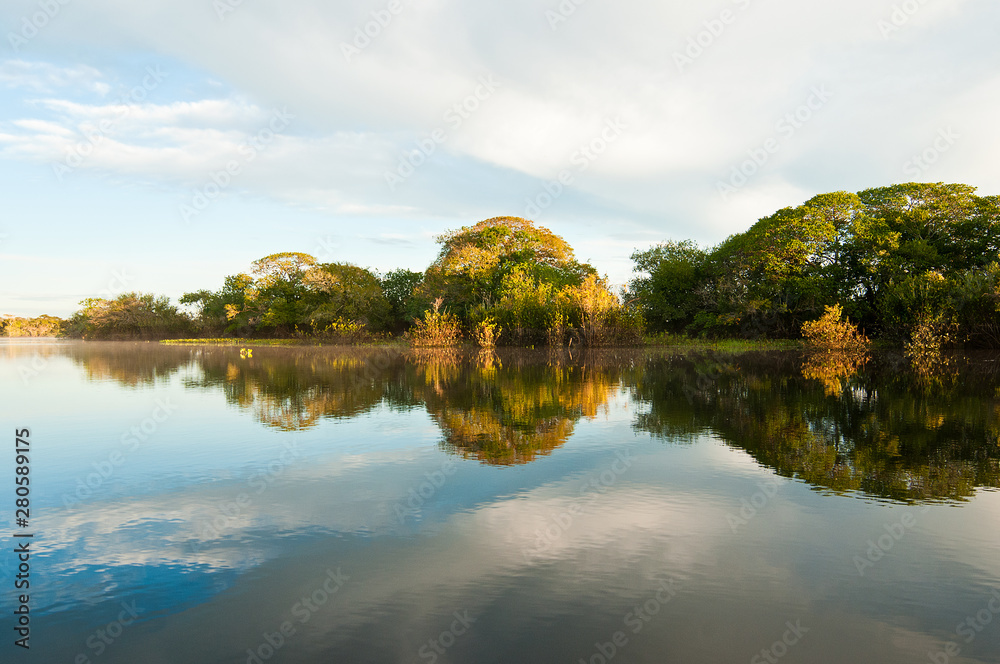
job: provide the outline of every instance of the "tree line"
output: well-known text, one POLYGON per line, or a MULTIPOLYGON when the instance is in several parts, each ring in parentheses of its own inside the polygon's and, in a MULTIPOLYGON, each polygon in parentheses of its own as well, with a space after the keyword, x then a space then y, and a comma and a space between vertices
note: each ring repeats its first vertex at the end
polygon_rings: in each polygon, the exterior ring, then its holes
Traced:
POLYGON ((632 254, 636 276, 616 293, 593 266, 578 261, 567 241, 547 229, 518 217, 496 217, 438 236, 439 254, 424 272, 399 269, 383 274, 345 262, 322 263, 308 253, 276 253, 253 262, 247 272, 225 277, 221 289, 185 293, 178 303, 191 309, 185 313, 164 297, 130 292, 113 299, 91 299, 61 328, 65 335, 87 338, 150 338, 170 336, 303 337, 354 343, 405 334, 415 345, 445 345, 469 338, 483 345, 627 345, 640 343, 645 335, 662 333, 707 338, 799 338, 803 324, 820 318, 829 307, 837 307, 869 337, 904 343, 922 323, 952 331, 951 337, 979 346, 1000 346, 1000 196, 979 197, 969 185, 909 183, 851 193, 835 191, 778 211, 709 248, 688 240, 671 240, 632 254))
POLYGON ((699 336, 798 338, 804 323, 820 318, 828 307, 840 306, 868 337, 904 343, 922 323, 950 330, 952 337, 979 346, 1000 346, 1000 196, 975 196, 975 188, 967 185, 910 183, 866 190, 858 193, 836 192, 817 196, 797 207, 784 208, 762 219, 746 231, 731 236, 714 247, 703 248, 690 241, 670 241, 632 255, 640 275, 630 283, 632 294, 650 329, 699 336))
POLYGON ((322 263, 309 254, 297 252, 276 253, 252 262, 249 272, 226 276, 221 289, 185 293, 178 302, 193 310, 186 313, 161 296, 128 292, 114 299, 88 299, 64 326, 67 335, 91 339, 181 337, 301 337, 337 342, 366 342, 405 334, 415 345, 450 345, 469 338, 483 345, 512 344, 628 345, 642 342, 644 326, 637 308, 625 306, 593 266, 577 261, 571 247, 560 237, 530 221, 514 217, 497 217, 439 236, 440 251, 435 261, 423 272, 399 269, 383 274, 345 262, 322 263))

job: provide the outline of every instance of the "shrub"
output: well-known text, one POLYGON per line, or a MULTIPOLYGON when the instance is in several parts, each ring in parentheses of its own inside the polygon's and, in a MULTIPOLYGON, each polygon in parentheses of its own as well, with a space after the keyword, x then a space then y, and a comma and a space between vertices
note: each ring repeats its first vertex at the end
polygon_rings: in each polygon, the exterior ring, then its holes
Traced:
POLYGON ((423 318, 417 320, 407 334, 413 345, 420 347, 456 346, 461 340, 461 330, 460 323, 457 317, 451 313, 440 311, 443 298, 437 298, 432 305, 433 309, 426 311, 423 318))
POLYGON ((487 317, 475 325, 474 332, 474 339, 477 345, 482 348, 495 348, 497 340, 500 335, 500 327, 492 317, 487 317))
POLYGON ((68 335, 89 339, 169 338, 183 336, 192 330, 192 321, 171 304, 167 297, 132 292, 123 294, 113 300, 93 298, 82 301, 84 309, 76 313, 68 323, 66 331, 68 335))
POLYGON ((812 350, 859 352, 867 350, 870 341, 848 320, 841 320, 843 314, 841 305, 826 306, 825 314, 817 320, 803 323, 801 332, 805 338, 807 346, 812 350))
POLYGON ((549 346, 554 347, 562 346, 566 337, 568 318, 566 314, 562 311, 555 311, 552 315, 547 331, 547 342, 549 346))
POLYGON ((910 361, 915 371, 923 377, 929 377, 941 373, 948 368, 949 362, 942 352, 943 346, 955 342, 956 328, 953 322, 947 320, 940 314, 933 315, 926 311, 918 320, 911 333, 911 338, 904 346, 905 355, 910 361))
POLYGON ((382 338, 382 334, 372 333, 364 322, 339 318, 328 324, 324 325, 315 325, 312 333, 305 332, 295 329, 299 338, 318 338, 325 342, 337 344, 353 344, 370 342, 382 338))
POLYGON ((57 317, 45 315, 30 319, 15 317, 6 317, 0 318, 0 336, 17 337, 53 337, 61 335, 64 321, 57 317))

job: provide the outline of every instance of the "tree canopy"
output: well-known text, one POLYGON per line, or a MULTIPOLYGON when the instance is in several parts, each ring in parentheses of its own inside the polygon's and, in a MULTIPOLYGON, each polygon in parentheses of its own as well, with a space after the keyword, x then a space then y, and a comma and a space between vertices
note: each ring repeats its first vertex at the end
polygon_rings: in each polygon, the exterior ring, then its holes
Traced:
POLYGON ((1000 197, 979 197, 969 185, 909 183, 866 190, 858 193, 838 192, 819 195, 794 208, 783 208, 712 248, 701 249, 689 242, 669 242, 632 255, 639 275, 631 284, 650 324, 661 330, 717 335, 768 336, 796 336, 803 322, 820 317, 827 306, 838 304, 871 335, 899 338, 923 311, 943 308, 965 325, 968 336, 981 339, 997 321, 1000 232, 1000 197))
POLYGON ((441 235, 437 239, 441 246, 437 259, 427 270, 423 292, 431 297, 441 297, 462 315, 468 315, 474 307, 490 308, 498 303, 504 290, 504 279, 517 272, 528 275, 531 280, 558 288, 580 284, 587 275, 597 273, 591 266, 577 262, 571 248, 565 240, 547 229, 519 217, 496 217, 441 235))

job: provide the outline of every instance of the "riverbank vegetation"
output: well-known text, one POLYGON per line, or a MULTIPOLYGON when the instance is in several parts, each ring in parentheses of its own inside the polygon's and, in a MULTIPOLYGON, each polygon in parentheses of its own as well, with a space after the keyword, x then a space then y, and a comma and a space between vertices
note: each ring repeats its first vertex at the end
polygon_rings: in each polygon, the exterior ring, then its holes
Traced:
POLYGON ((5 315, 0 318, 0 336, 13 337, 52 337, 59 336, 62 332, 64 321, 58 317, 45 315, 34 318, 27 318, 5 315))
POLYGON ((89 339, 209 337, 282 338, 329 343, 376 343, 403 337, 415 346, 448 346, 467 341, 488 348, 496 345, 589 347, 747 340, 807 339, 808 344, 868 345, 868 340, 911 348, 914 353, 959 344, 982 347, 1000 347, 1000 196, 977 197, 972 186, 912 183, 853 192, 821 194, 798 206, 782 209, 713 247, 703 247, 690 240, 673 240, 633 253, 636 277, 616 292, 592 265, 578 261, 566 240, 529 220, 500 216, 440 235, 438 257, 423 273, 402 269, 383 274, 345 262, 321 263, 311 255, 294 252, 276 253, 253 262, 247 272, 226 277, 220 289, 185 293, 177 308, 164 297, 130 292, 112 300, 90 299, 62 328, 61 333, 89 339))
POLYGON ((842 192, 820 195, 795 208, 786 208, 762 219, 745 232, 731 236, 715 247, 703 248, 690 241, 671 241, 632 255, 640 274, 630 286, 650 328, 697 336, 775 338, 800 336, 803 324, 820 318, 829 306, 839 306, 865 336, 898 344, 907 343, 928 314, 942 317, 957 330, 955 337, 975 346, 1000 346, 1000 263, 1000 197, 978 197, 968 185, 908 184, 866 190, 856 194, 842 192))

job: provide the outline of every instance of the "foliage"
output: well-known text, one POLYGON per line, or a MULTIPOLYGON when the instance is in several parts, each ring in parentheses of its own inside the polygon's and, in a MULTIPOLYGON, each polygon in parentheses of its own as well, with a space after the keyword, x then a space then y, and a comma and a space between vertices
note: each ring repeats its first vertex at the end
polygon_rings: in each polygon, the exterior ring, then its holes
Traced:
POLYGON ((415 291, 423 281, 424 277, 423 273, 411 271, 406 269, 397 269, 387 273, 381 280, 382 291, 389 305, 390 329, 395 332, 403 331, 414 320, 419 317, 423 309, 415 296, 415 291))
POLYGON ((55 337, 61 334, 65 321, 55 316, 43 315, 31 319, 26 318, 7 316, 0 318, 0 336, 15 337, 55 337))
POLYGON ((309 292, 306 297, 308 322, 317 330, 334 322, 345 323, 349 321, 360 326, 380 330, 385 329, 390 324, 392 313, 390 304, 384 294, 381 281, 371 271, 346 263, 329 263, 312 267, 304 274, 303 283, 309 292))
POLYGON ((582 342, 589 346, 630 345, 638 344, 642 340, 644 327, 641 315, 637 310, 625 308, 607 287, 606 282, 595 275, 590 275, 579 285, 566 289, 566 296, 571 306, 580 316, 580 333, 582 342))
POLYGON ((497 305, 505 293, 510 293, 511 278, 545 284, 557 291, 565 286, 579 284, 586 275, 596 273, 591 266, 577 262, 570 247, 562 238, 530 221, 515 217, 497 217, 439 236, 437 241, 442 245, 437 258, 427 271, 417 295, 430 299, 442 296, 464 321, 476 307, 490 309, 497 305))
POLYGON ((425 347, 452 346, 459 343, 461 338, 461 327, 459 319, 453 314, 440 310, 443 301, 440 297, 433 304, 432 309, 427 311, 422 319, 418 319, 407 333, 408 337, 414 346, 425 347))
POLYGON ((504 343, 523 345, 549 344, 555 346, 574 340, 589 345, 634 344, 643 338, 643 320, 637 308, 625 308, 591 266, 577 262, 570 247, 561 237, 527 220, 511 217, 498 217, 440 236, 441 250, 418 289, 418 296, 426 299, 432 294, 449 305, 464 327, 475 333, 482 321, 490 319, 503 328, 504 343))
POLYGON ((547 345, 554 348, 563 346, 567 337, 568 327, 568 316, 563 310, 556 310, 552 315, 547 330, 547 345))
POLYGON ((129 292, 111 300, 96 298, 86 299, 81 302, 83 309, 75 314, 67 324, 66 334, 85 339, 103 339, 158 338, 182 335, 191 332, 191 320, 172 305, 167 297, 129 292))
POLYGON ((869 340, 858 331, 857 327, 848 320, 841 320, 843 313, 842 308, 839 304, 827 306, 823 316, 815 321, 803 322, 802 329, 802 334, 806 341, 807 347, 814 350, 834 351, 843 351, 848 353, 865 351, 869 346, 869 340))
POLYGON ((1000 266, 1000 197, 976 197, 974 187, 958 184, 910 183, 866 190, 856 194, 840 192, 819 195, 797 207, 782 209, 707 250, 688 241, 667 243, 633 254, 637 276, 629 286, 652 331, 752 338, 782 338, 798 335, 804 322, 821 317, 827 306, 838 305, 870 336, 902 341, 925 309, 942 310, 958 322, 961 334, 980 346, 1000 343, 1000 266))
POLYGON ((905 356, 909 359, 914 370, 918 376, 927 379, 944 374, 949 368, 949 360, 943 353, 943 347, 955 341, 955 326, 953 322, 945 319, 940 313, 933 314, 928 311, 922 314, 914 326, 911 334, 911 338, 904 346, 905 356))
POLYGON ((393 308, 384 291, 382 281, 369 270, 347 263, 318 263, 311 255, 295 252, 284 252, 261 258, 252 264, 252 273, 227 276, 222 289, 216 292, 204 290, 185 294, 179 302, 197 307, 196 320, 199 331, 208 334, 230 334, 244 336, 285 336, 313 334, 326 339, 366 338, 389 328, 393 323, 393 308))
POLYGON ((688 325, 699 308, 699 296, 697 289, 705 268, 707 253, 690 240, 678 242, 668 241, 645 251, 635 251, 631 257, 635 264, 635 271, 649 275, 636 278, 630 283, 630 291, 643 312, 651 330, 680 332, 688 325))
POLYGON ((492 317, 487 316, 476 325, 474 331, 474 340, 477 346, 486 349, 494 348, 500 333, 501 328, 492 317))
POLYGON ((308 334, 300 335, 304 338, 315 339, 334 344, 352 344, 369 343, 380 339, 381 335, 370 332, 365 323, 354 320, 339 318, 328 323, 324 326, 316 328, 308 334))

